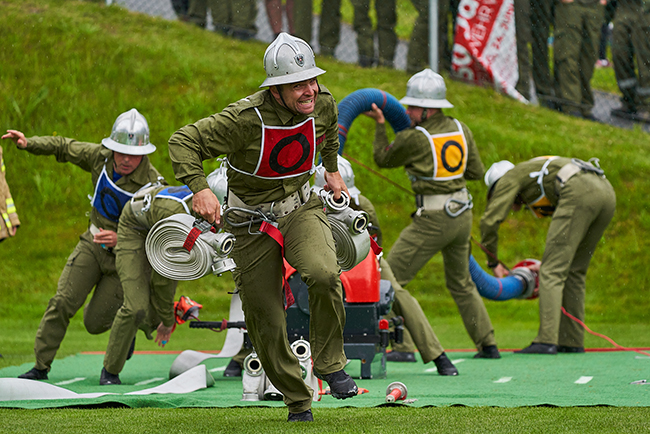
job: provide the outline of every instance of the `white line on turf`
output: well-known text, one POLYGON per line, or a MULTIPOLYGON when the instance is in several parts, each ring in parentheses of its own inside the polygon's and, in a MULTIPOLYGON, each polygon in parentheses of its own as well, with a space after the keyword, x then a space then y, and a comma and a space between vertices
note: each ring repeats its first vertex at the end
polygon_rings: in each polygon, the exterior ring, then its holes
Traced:
POLYGON ((497 383, 506 383, 511 381, 512 379, 512 377, 502 377, 499 379, 492 382, 497 383))
MULTIPOLYGON (((453 363, 456 364, 460 363, 465 361, 466 359, 461 358, 461 359, 452 360, 453 363)), ((433 367, 433 368, 426 369, 425 372, 437 372, 437 367, 433 367)))
POLYGON ((209 368, 209 372, 215 372, 224 371, 226 367, 224 366, 222 367, 218 367, 210 369, 209 368))
POLYGON ((77 377, 72 379, 63 381, 54 384, 57 385, 64 385, 71 384, 77 382, 82 381, 86 379, 86 377, 77 377))
POLYGON ((153 378, 136 383, 135 382, 135 386, 145 385, 151 383, 163 380, 165 379, 162 377, 156 377, 154 378, 153 378))
POLYGON ((581 377, 573 383, 578 384, 585 384, 589 382, 593 379, 593 376, 581 376, 581 377))

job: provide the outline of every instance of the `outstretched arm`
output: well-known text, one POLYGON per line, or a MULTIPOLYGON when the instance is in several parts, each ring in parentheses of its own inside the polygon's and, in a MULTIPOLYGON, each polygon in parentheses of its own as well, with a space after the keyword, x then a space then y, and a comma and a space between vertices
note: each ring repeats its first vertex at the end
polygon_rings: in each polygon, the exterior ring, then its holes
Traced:
POLYGON ((25 149, 27 145, 27 139, 26 139, 24 134, 21 132, 17 130, 7 130, 6 134, 2 136, 2 139, 9 139, 13 140, 17 147, 21 149, 25 149))

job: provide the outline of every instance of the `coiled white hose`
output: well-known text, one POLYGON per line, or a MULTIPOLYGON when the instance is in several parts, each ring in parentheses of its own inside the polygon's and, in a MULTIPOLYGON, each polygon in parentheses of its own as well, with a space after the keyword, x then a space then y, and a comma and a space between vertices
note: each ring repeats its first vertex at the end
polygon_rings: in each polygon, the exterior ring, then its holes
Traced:
POLYGON ((145 242, 145 248, 148 259, 153 269, 162 276, 174 280, 196 280, 210 273, 219 274, 231 270, 236 267, 234 261, 226 256, 232 251, 235 239, 231 233, 214 233, 209 231, 201 234, 197 239, 190 251, 183 247, 188 235, 194 226, 195 218, 188 214, 177 214, 159 221, 150 230, 145 242))

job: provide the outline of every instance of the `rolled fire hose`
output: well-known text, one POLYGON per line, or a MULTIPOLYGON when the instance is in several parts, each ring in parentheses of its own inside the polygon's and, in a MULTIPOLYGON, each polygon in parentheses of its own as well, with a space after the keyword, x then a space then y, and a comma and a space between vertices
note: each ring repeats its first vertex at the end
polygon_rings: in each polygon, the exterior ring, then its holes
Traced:
POLYGON ((410 127, 411 121, 404 108, 395 97, 379 89, 371 88, 364 88, 353 92, 341 100, 338 105, 339 113, 338 123, 339 129, 339 139, 340 143, 339 154, 343 153, 344 146, 348 132, 353 122, 358 115, 372 109, 372 103, 375 103, 383 112, 385 117, 395 132, 398 132, 410 127))
POLYGON ((515 298, 524 299, 537 298, 537 274, 525 267, 539 261, 533 260, 528 260, 518 263, 511 271, 509 276, 502 278, 497 278, 490 275, 481 268, 473 256, 470 255, 469 266, 471 277, 477 287, 479 293, 482 297, 497 301, 502 301, 515 298))
POLYGON ((336 254, 339 265, 343 271, 349 271, 366 258, 370 250, 370 237, 367 231, 369 220, 368 214, 362 211, 358 211, 352 210, 349 206, 350 201, 349 197, 345 192, 341 192, 341 198, 338 202, 333 199, 333 191, 320 196, 327 208, 327 217, 331 227, 336 247, 336 254))
POLYGON ((162 276, 174 280, 194 280, 211 273, 220 274, 235 268, 235 262, 227 256, 233 250, 235 239, 231 233, 215 233, 208 231, 200 234, 190 251, 183 247, 191 230, 194 228, 195 218, 188 214, 176 214, 157 222, 149 232, 145 242, 145 248, 148 259, 153 269, 162 276))

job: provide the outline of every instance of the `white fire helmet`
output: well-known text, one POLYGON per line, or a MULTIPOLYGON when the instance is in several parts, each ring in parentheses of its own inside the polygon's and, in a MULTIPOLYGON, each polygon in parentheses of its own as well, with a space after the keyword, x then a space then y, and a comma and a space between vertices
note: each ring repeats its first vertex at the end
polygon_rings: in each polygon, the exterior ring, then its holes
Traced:
MULTIPOLYGON (((358 205, 358 198, 361 193, 359 189, 355 187, 355 176, 350 162, 342 156, 338 155, 338 169, 341 176, 347 187, 351 197, 352 197, 358 205)), ((316 168, 313 190, 317 192, 323 189, 326 183, 324 177, 325 168, 321 165, 316 168)))
POLYGON ((209 187, 223 206, 225 199, 228 189, 228 183, 226 171, 227 169, 226 164, 221 164, 221 166, 212 172, 206 177, 209 187))
POLYGON ((508 160, 502 160, 491 165, 491 166, 486 172, 484 178, 485 183, 488 188, 488 194, 490 194, 495 183, 506 173, 516 166, 508 160))
POLYGON ((102 144, 107 148, 122 154, 133 155, 146 155, 155 151, 156 147, 149 142, 149 128, 145 117, 134 108, 119 115, 114 123, 110 137, 102 139, 102 144))
POLYGON ((432 70, 427 68, 420 72, 413 75, 407 83, 407 87, 406 96, 401 99, 400 103, 405 105, 426 108, 452 108, 453 106, 446 98, 446 88, 444 78, 432 70))
POLYGON ((282 32, 277 37, 268 47, 265 53, 263 62, 267 77, 260 87, 264 87, 292 83, 296 83, 316 77, 326 72, 316 66, 314 54, 312 49, 308 43, 301 39, 282 32))

